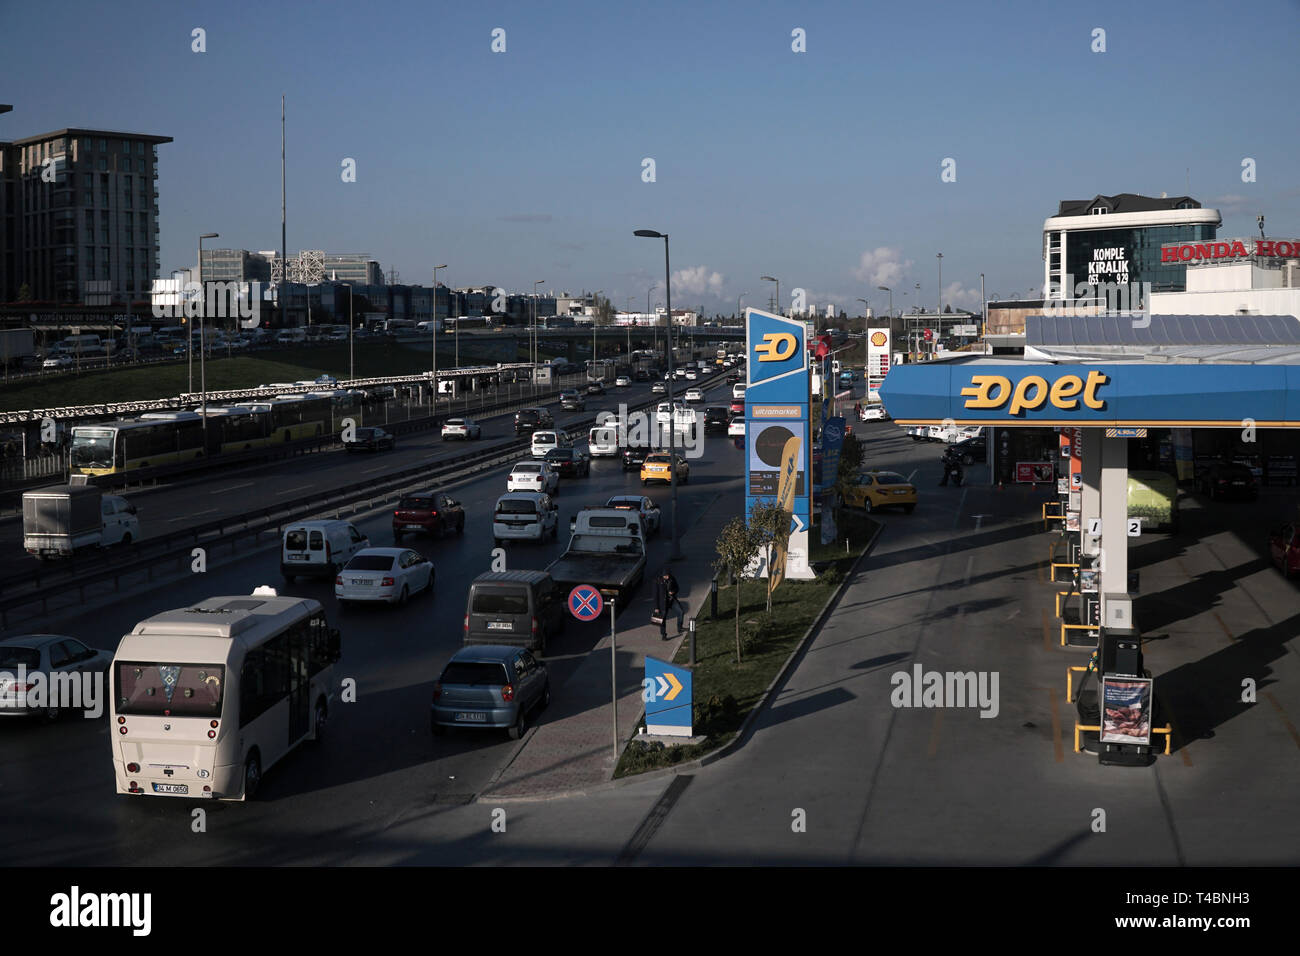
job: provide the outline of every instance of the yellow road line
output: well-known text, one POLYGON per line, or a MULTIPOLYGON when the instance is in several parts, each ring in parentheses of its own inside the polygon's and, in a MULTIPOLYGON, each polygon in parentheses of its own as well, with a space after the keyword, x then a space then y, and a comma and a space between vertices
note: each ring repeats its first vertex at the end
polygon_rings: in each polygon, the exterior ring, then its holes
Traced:
POLYGON ((1265 696, 1278 712, 1281 719, 1288 732, 1298 747, 1300 747, 1300 734, 1291 720, 1290 720, 1285 711, 1270 692, 1265 691, 1263 696, 1265 696))

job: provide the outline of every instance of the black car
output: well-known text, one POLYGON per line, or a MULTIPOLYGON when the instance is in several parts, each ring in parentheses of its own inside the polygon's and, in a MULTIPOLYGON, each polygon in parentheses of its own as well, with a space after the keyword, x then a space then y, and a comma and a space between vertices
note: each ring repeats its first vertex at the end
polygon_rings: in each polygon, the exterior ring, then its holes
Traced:
POLYGON ((598 380, 588 383, 586 389, 587 395, 602 395, 606 394, 603 382, 598 380))
POLYGON ((646 445, 630 445, 624 447, 621 452, 622 466, 624 471, 640 469, 647 455, 653 453, 654 449, 646 445))
POLYGON ((360 451, 376 451, 386 449, 391 450, 395 448, 395 437, 383 429, 376 427, 360 427, 355 429, 351 438, 345 437, 342 442, 347 452, 360 451))
POLYGON ((1220 462, 1210 466, 1202 476, 1199 483, 1201 491, 1213 500, 1240 498, 1253 501, 1258 498, 1258 485, 1253 473, 1249 467, 1240 463, 1220 462))
POLYGON ((976 462, 987 462, 987 440, 983 437, 975 437, 955 443, 946 449, 943 456, 944 460, 955 460, 966 466, 972 465, 976 462))
POLYGON ((543 408, 526 408, 515 413, 514 426, 516 435, 532 432, 539 429, 553 427, 554 422, 549 411, 543 408))
POLYGON ((590 460, 586 452, 570 447, 556 447, 547 452, 544 459, 561 477, 584 477, 590 475, 590 460))
POLYGON ((560 398, 561 408, 566 411, 583 411, 586 407, 585 398, 579 391, 575 390, 565 390, 560 393, 560 398))
POLYGON ((639 368, 633 372, 633 380, 637 382, 643 382, 650 381, 651 377, 648 370, 639 368))
POLYGON ((730 409, 723 406, 708 406, 704 412, 704 431, 717 430, 726 431, 730 423, 730 409))

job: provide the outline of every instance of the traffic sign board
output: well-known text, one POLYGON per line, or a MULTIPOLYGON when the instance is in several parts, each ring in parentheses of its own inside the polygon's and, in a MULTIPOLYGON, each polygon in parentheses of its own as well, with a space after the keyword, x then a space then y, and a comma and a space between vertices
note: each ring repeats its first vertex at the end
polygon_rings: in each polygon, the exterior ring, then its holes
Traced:
POLYGON ((923 333, 924 340, 928 342, 933 340, 933 332, 930 328, 926 328, 923 333))
POLYGON ((603 598, 597 589, 589 585, 578 585, 571 590, 568 600, 568 607, 571 614, 580 621, 591 621, 599 617, 603 609, 603 598))
POLYGON ((648 733, 675 736, 691 736, 693 732, 693 676, 690 670, 647 655, 645 659, 645 676, 643 682, 643 701, 646 705, 645 716, 648 733))
POLYGON ((1148 429, 1136 427, 1110 427, 1105 430, 1106 437, 1111 438, 1144 438, 1148 437, 1148 429))

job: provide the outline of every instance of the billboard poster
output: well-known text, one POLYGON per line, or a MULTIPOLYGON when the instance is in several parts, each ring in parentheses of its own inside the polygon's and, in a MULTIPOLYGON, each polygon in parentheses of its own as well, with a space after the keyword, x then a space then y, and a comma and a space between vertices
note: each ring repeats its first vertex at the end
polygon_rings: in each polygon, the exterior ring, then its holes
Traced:
MULTIPOLYGON (((801 447, 801 437, 791 437, 786 441, 780 456, 781 468, 777 486, 776 504, 785 512, 792 513, 801 447)), ((779 544, 774 550, 773 561, 769 571, 769 590, 774 591, 784 577, 787 558, 787 547, 779 544)))
POLYGON ((1123 678, 1103 677, 1100 682, 1102 710, 1100 740, 1104 743, 1115 743, 1141 745, 1150 745, 1151 729, 1152 678, 1127 677, 1123 678))
POLYGON ((1049 482, 1054 480, 1055 476, 1054 465, 1050 462, 1016 462, 1016 481, 1023 483, 1049 482))
POLYGON ((808 559, 808 529, 811 524, 812 465, 810 433, 810 338, 805 323, 755 309, 746 309, 746 390, 745 394, 746 514, 758 500, 778 497, 783 473, 794 484, 790 506, 791 530, 784 571, 785 578, 813 578, 808 559), (790 459, 788 448, 797 449, 790 459))
POLYGON ((877 383, 884 378, 892 364, 891 342, 891 331, 887 329, 874 329, 869 331, 867 343, 867 375, 869 383, 877 383))
POLYGON ((840 459, 845 433, 845 418, 841 416, 826 419, 822 432, 822 458, 821 481, 818 491, 824 491, 833 488, 837 481, 840 459))

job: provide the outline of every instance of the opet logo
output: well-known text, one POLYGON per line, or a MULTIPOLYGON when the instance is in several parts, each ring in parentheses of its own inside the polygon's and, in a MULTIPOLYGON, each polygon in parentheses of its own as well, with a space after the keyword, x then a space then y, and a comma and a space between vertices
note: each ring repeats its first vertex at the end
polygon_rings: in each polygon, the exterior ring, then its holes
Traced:
POLYGON ((1040 408, 1048 401, 1056 408, 1064 410, 1077 410, 1081 401, 1089 408, 1096 410, 1104 409, 1106 400, 1097 398, 1097 388, 1108 383, 1110 379, 1102 372, 1091 370, 1084 379, 1077 375, 1063 375, 1050 384, 1040 375, 1026 375, 1013 388, 1009 379, 998 375, 973 375, 969 386, 963 388, 959 394, 967 398, 965 409, 997 409, 1009 403, 1008 414, 1015 415, 1040 408))
POLYGON ((787 332, 766 333, 760 343, 755 346, 755 351, 759 353, 759 362, 775 361, 779 362, 787 360, 796 352, 798 342, 795 335, 787 332))

